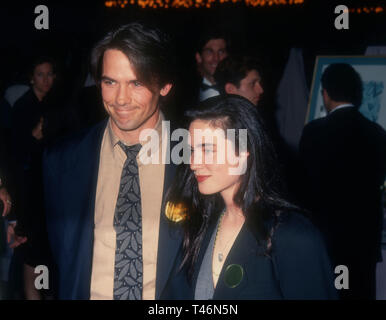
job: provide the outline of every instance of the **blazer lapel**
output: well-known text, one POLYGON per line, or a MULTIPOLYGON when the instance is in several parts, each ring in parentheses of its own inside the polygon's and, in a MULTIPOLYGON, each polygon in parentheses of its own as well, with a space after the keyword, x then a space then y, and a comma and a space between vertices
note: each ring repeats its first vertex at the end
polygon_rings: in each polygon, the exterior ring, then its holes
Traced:
POLYGON ((78 279, 78 286, 77 293, 75 293, 76 299, 89 299, 90 292, 92 265, 94 234, 94 217, 96 193, 99 165, 101 144, 105 127, 108 121, 104 121, 99 124, 91 134, 89 138, 84 141, 85 145, 85 151, 81 156, 81 163, 78 163, 80 167, 85 169, 84 176, 88 183, 88 187, 84 191, 85 207, 86 209, 82 219, 78 219, 79 223, 77 230, 82 230, 78 236, 72 244, 73 249, 81 254, 77 259, 78 279))
POLYGON ((159 240, 158 241, 157 267, 156 272, 156 293, 155 298, 159 299, 168 279, 176 258, 178 250, 180 247, 182 239, 182 231, 178 225, 174 224, 165 217, 165 203, 167 192, 174 178, 177 166, 172 163, 170 164, 165 164, 165 173, 163 191, 163 197, 160 215, 159 240))
POLYGON ((246 223, 244 223, 225 261, 216 286, 213 299, 217 300, 222 299, 233 299, 238 296, 240 292, 244 290, 248 284, 248 280, 245 271, 245 266, 251 258, 256 256, 257 244, 256 240, 248 228, 246 223), (240 275, 235 278, 239 277, 239 281, 233 282, 228 281, 229 277, 231 273, 240 275))
MULTIPOLYGON (((193 287, 193 291, 196 291, 195 290, 200 269, 202 263, 207 249, 209 245, 212 236, 214 231, 217 226, 218 217, 213 219, 210 219, 209 225, 201 245, 199 253, 195 267, 193 276, 192 281, 193 287)), ((194 296, 194 292, 193 293, 194 296)))

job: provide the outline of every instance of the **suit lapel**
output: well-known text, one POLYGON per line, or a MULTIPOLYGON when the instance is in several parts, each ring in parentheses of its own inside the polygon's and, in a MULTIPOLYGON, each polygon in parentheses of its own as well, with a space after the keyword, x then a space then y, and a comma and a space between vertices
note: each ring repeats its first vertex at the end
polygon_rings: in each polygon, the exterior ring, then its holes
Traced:
POLYGON ((159 299, 165 285, 168 279, 173 266, 179 248, 182 240, 182 231, 178 225, 174 224, 165 217, 165 202, 168 189, 174 178, 176 170, 176 166, 173 163, 165 165, 165 172, 163 192, 163 197, 160 215, 159 240, 158 241, 157 267, 156 272, 156 294, 155 298, 159 299))
MULTIPOLYGON (((170 164, 165 164, 165 172, 163 190, 162 207, 161 205, 158 247, 157 259, 156 278, 156 289, 155 298, 159 299, 169 277, 177 255, 178 250, 182 242, 182 238, 183 236, 181 228, 167 219, 165 215, 166 196, 176 174, 177 167, 171 160, 170 164)), ((172 148, 177 144, 168 138, 169 149, 167 151, 170 156, 172 148)))
POLYGON ((78 293, 76 299, 89 299, 90 293, 92 266, 94 235, 94 217, 96 193, 99 165, 101 144, 107 121, 104 121, 97 126, 88 139, 84 141, 85 147, 85 151, 79 158, 82 163, 79 163, 79 167, 86 171, 81 174, 87 179, 88 183, 83 195, 84 203, 86 209, 83 218, 79 220, 79 224, 77 230, 82 230, 82 231, 71 245, 75 251, 73 252, 79 252, 81 257, 77 257, 78 275, 79 284, 78 293))
POLYGON ((94 228, 94 221, 95 205, 96 195, 98 176, 100 157, 101 146, 104 132, 108 121, 104 121, 96 131, 95 136, 91 141, 89 151, 90 155, 90 159, 93 159, 92 163, 89 164, 91 176, 90 185, 90 194, 88 206, 88 215, 92 220, 92 224, 94 228))
POLYGON ((245 267, 249 261, 251 259, 256 256, 256 251, 257 245, 256 240, 248 228, 246 223, 244 223, 225 261, 216 286, 213 299, 233 299, 238 296, 245 289, 248 284, 247 274, 245 272, 245 267), (229 273, 235 272, 235 268, 237 272, 242 271, 242 275, 239 282, 231 286, 227 280, 229 273))

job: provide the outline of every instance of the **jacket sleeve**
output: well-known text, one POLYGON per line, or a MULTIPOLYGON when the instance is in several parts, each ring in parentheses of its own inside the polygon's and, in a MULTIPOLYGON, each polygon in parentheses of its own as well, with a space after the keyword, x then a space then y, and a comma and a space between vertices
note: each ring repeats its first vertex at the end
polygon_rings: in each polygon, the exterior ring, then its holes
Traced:
POLYGON ((338 298, 338 293, 334 285, 334 275, 331 263, 321 235, 309 220, 299 214, 295 214, 277 227, 273 241, 273 261, 275 270, 284 299, 321 299, 325 300, 338 298))

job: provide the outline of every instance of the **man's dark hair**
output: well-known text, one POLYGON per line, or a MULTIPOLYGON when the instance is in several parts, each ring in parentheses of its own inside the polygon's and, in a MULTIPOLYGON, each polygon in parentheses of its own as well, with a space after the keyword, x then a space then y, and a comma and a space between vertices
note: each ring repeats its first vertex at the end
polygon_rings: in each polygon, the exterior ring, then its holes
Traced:
POLYGON ((218 27, 214 27, 206 29, 204 32, 203 31, 200 35, 197 41, 196 46, 196 52, 201 53, 206 44, 211 40, 216 39, 223 39, 225 42, 227 51, 229 52, 231 46, 231 42, 230 38, 226 32, 222 29, 218 27))
POLYGON ((156 88, 161 88, 168 83, 173 83, 175 69, 174 64, 175 61, 173 48, 170 37, 156 28, 149 27, 139 23, 130 23, 110 32, 101 40, 96 45, 93 49, 91 55, 91 63, 92 73, 97 84, 99 84, 102 76, 103 58, 105 51, 111 49, 115 49, 120 51, 125 54, 133 67, 138 80, 147 86, 152 91, 156 88))
POLYGON ((361 105, 363 92, 363 86, 362 81, 360 76, 351 65, 344 63, 337 63, 335 64, 331 64, 327 67, 323 73, 321 78, 322 88, 326 90, 330 98, 335 101, 340 102, 349 102, 358 107, 361 105))
POLYGON ((248 72, 252 70, 256 70, 261 76, 261 66, 258 60, 250 57, 244 56, 229 56, 220 62, 217 67, 214 76, 216 82, 216 86, 221 94, 225 94, 225 86, 228 82, 232 84, 239 88, 241 80, 247 76, 248 72))

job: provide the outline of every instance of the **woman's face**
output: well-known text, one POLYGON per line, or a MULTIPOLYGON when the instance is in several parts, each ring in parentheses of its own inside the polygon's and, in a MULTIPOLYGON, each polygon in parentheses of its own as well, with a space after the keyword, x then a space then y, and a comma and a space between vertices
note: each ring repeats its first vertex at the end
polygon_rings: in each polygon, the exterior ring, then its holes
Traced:
POLYGON ((236 156, 234 148, 234 143, 226 138, 226 133, 222 129, 211 126, 209 121, 199 120, 194 120, 190 125, 189 130, 191 141, 191 151, 190 168, 194 173, 197 180, 200 193, 205 194, 212 194, 220 192, 223 196, 228 193, 231 197, 236 191, 240 181, 240 174, 234 174, 235 168, 239 167, 240 161, 246 161, 246 154, 240 154, 240 156, 236 156), (213 141, 205 141, 205 137, 213 136, 213 141), (216 132, 222 132, 224 135, 216 134, 216 132))
POLYGON ((55 77, 52 66, 50 63, 46 62, 36 66, 33 73, 32 80, 31 82, 35 90, 44 95, 48 93, 51 89, 53 85, 55 77))

